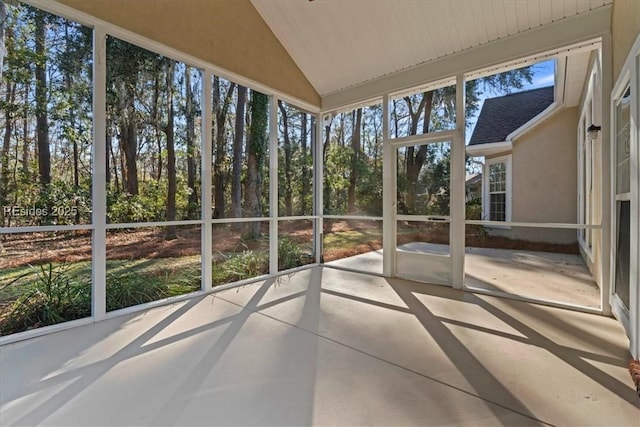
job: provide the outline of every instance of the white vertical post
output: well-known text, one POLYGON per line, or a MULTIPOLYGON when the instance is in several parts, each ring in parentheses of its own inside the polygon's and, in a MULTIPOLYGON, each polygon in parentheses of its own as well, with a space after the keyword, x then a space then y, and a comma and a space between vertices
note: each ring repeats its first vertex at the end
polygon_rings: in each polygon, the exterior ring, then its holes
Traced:
POLYGON ((640 147, 638 143, 639 139, 640 97, 640 87, 639 83, 640 73, 638 62, 638 51, 632 48, 630 55, 634 55, 630 67, 631 76, 630 83, 631 96, 630 117, 630 193, 631 197, 630 204, 630 238, 629 283, 630 301, 629 306, 630 328, 630 351, 634 359, 638 359, 640 355, 640 268, 638 264, 640 260, 640 226, 639 222, 640 202, 640 147))
POLYGON ((270 273, 275 275, 278 271, 278 219, 278 159, 278 100, 276 96, 270 96, 269 123, 269 209, 270 213, 269 228, 270 239, 269 252, 269 259, 270 273))
POLYGON ((452 275, 452 286, 460 290, 464 284, 465 231, 465 115, 465 98, 464 75, 459 73, 456 77, 456 135, 453 139, 451 148, 450 201, 450 213, 451 217, 450 228, 450 248, 452 275))
POLYGON ((323 143, 324 116, 320 114, 316 114, 315 133, 315 137, 312 139, 314 154, 314 208, 313 214, 320 217, 314 221, 315 227, 314 238, 316 258, 316 262, 319 263, 323 261, 323 218, 324 214, 323 207, 323 184, 324 180, 323 171, 323 143))
POLYGON ((93 34, 93 145, 92 153, 93 163, 92 186, 92 220, 93 228, 92 251, 92 313, 94 321, 99 321, 105 318, 106 314, 106 201, 106 91, 106 32, 102 26, 95 26, 93 34))
POLYGON ((201 136, 201 216, 202 223, 201 232, 201 290, 206 291, 213 289, 212 271, 213 267, 212 262, 212 160, 212 82, 213 74, 208 70, 203 70, 202 85, 202 96, 201 103, 202 113, 201 136))
POLYGON ((389 94, 383 95, 383 133, 382 137, 383 143, 383 244, 383 275, 389 277, 396 275, 396 231, 397 227, 396 214, 396 183, 397 179, 396 172, 396 156, 394 152, 395 148, 391 145, 390 136, 390 115, 389 94))
MULTIPOLYGON (((604 315, 612 316, 610 302, 613 286, 613 270, 610 266, 614 265, 612 246, 616 233, 613 227, 612 216, 615 209, 615 195, 614 182, 612 174, 611 161, 615 158, 614 147, 611 141, 611 114, 602 114, 601 141, 602 146, 601 173, 602 184, 601 199, 601 257, 601 281, 602 311, 604 315)), ((609 33, 604 33, 602 37, 602 77, 601 94, 603 101, 603 105, 611 106, 611 91, 613 87, 612 72, 612 45, 609 33)))

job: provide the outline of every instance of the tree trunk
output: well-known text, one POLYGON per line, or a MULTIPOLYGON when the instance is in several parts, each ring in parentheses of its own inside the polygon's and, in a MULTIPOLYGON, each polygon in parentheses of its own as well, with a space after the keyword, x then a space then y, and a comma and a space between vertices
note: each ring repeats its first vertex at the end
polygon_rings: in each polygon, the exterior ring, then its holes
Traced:
MULTIPOLYGON (((68 138, 71 138, 72 147, 73 167, 72 165, 74 193, 77 195, 79 191, 79 154, 77 137, 74 131, 76 127, 75 116, 75 112, 74 108, 69 108, 69 121, 68 126, 73 131, 68 133, 68 138)), ((73 80, 70 68, 68 65, 64 67, 64 81, 69 104, 73 106, 73 80)), ((66 22, 64 26, 65 38, 65 47, 68 52, 70 48, 69 26, 66 22)), ((80 213, 77 208, 75 218, 77 224, 80 220, 80 213)))
POLYGON ((235 121, 235 130, 233 150, 232 173, 232 213, 233 217, 238 218, 242 217, 242 196, 241 187, 242 165, 244 134, 245 105, 247 92, 247 88, 239 85, 237 93, 237 99, 235 121))
MULTIPOLYGON (((166 221, 176 221, 176 163, 175 152, 174 129, 174 119, 175 115, 173 102, 174 94, 174 87, 173 83, 175 71, 175 63, 168 59, 166 74, 167 100, 167 122, 165 130, 166 135, 167 155, 167 164, 168 186, 166 212, 166 221)), ((169 241, 177 238, 175 225, 167 226, 165 238, 169 241)))
POLYGON ((357 173, 360 151, 361 139, 362 107, 354 111, 355 119, 353 122, 351 147, 352 151, 351 156, 351 168, 349 180, 347 212, 351 213, 355 212, 357 173))
POLYGON ((225 218, 225 199, 224 201, 225 183, 224 169, 225 159, 225 151, 224 122, 218 121, 216 124, 216 146, 214 166, 214 178, 213 182, 214 186, 214 218, 225 218))
POLYGON ((42 189, 49 185, 51 181, 50 168, 50 157, 49 136, 47 110, 47 87, 46 64, 45 31, 45 16, 43 11, 37 11, 35 21, 35 35, 36 39, 35 43, 36 63, 35 71, 36 87, 36 132, 38 151, 39 179, 42 189))
MULTIPOLYGON (((109 119, 107 119, 107 124, 105 132, 106 134, 105 149, 105 153, 106 169, 105 167, 106 175, 106 179, 107 189, 111 188, 110 187, 111 179, 111 166, 110 155, 112 150, 111 143, 111 128, 109 123, 109 119)), ((117 175, 116 178, 117 180, 117 175)))
MULTIPOLYGON (((309 166, 307 163, 307 143, 308 121, 307 113, 301 112, 301 135, 302 165, 301 171, 302 179, 301 202, 301 214, 306 216, 308 206, 307 199, 311 190, 311 182, 312 178, 309 172, 309 166)), ((311 133, 315 131, 312 126, 311 133)))
POLYGON ((331 197, 331 188, 332 183, 328 181, 329 175, 327 172, 327 151, 329 147, 330 143, 330 134, 331 128, 330 124, 325 126, 325 138, 323 146, 323 172, 325 179, 323 191, 323 195, 324 213, 327 214, 331 213, 330 209, 331 205, 330 201, 331 197))
MULTIPOLYGON (((420 172, 427 157, 428 144, 420 145, 416 153, 415 147, 408 147, 406 161, 406 170, 408 183, 407 206, 414 211, 416 200, 416 187, 420 172)), ((423 133, 428 133, 429 129, 429 125, 433 99, 433 92, 425 92, 419 106, 414 113, 412 109, 409 99, 405 98, 409 107, 411 121, 410 124, 410 135, 416 135, 420 117, 422 110, 424 110, 423 133)))
MULTIPOLYGON (((25 108, 23 113, 22 122, 23 126, 22 133, 23 140, 22 153, 22 176, 23 182, 30 182, 32 178, 29 164, 30 160, 29 133, 29 113, 27 108, 25 108)), ((24 99, 28 98, 30 84, 26 83, 24 90, 24 99)))
POLYGON ((280 110, 283 123, 283 134, 284 142, 283 140, 284 162, 284 175, 285 179, 284 186, 284 193, 285 215, 288 216, 292 216, 292 173, 291 169, 292 151, 291 143, 289 135, 288 114, 282 102, 278 100, 278 106, 280 110))
POLYGON ((0 1, 0 81, 2 81, 2 77, 4 60, 4 56, 6 51, 5 42, 5 34, 6 12, 6 7, 4 2, 0 1))
MULTIPOLYGON (((8 83, 7 91, 5 94, 5 131, 3 139, 2 151, 0 153, 0 208, 9 205, 8 201, 9 173, 9 157, 10 145, 13 128, 13 118, 12 109, 9 107, 15 102, 15 83, 13 84, 8 83)), ((2 224, 5 224, 4 210, 2 208, 2 224)))
POLYGON ((137 155, 137 134, 134 121, 133 123, 133 114, 131 114, 129 118, 127 118, 121 130, 121 147, 123 147, 123 151, 125 164, 125 184, 126 190, 130 195, 138 195, 138 178, 136 157, 137 155))
POLYGON ((120 93, 119 98, 122 100, 119 139, 119 143, 121 158, 122 181, 124 190, 131 195, 137 195, 139 187, 138 184, 138 173, 136 160, 138 151, 137 130, 135 100, 135 87, 137 76, 137 69, 130 67, 126 69, 127 74, 123 76, 123 79, 119 86, 120 93))
POLYGON ((163 166, 162 147, 162 141, 160 137, 161 129, 159 110, 160 85, 161 68, 159 64, 155 69, 153 99, 152 116, 154 125, 155 139, 157 146, 157 167, 155 179, 160 182, 163 166))
POLYGON ((195 125, 193 92, 191 86, 191 68, 186 66, 185 77, 186 100, 185 98, 186 134, 187 164, 187 184, 190 190, 188 201, 188 217, 192 219, 196 218, 198 214, 198 189, 196 185, 196 170, 195 133, 195 125))
MULTIPOLYGON (((269 100, 268 96, 258 92, 252 91, 251 108, 252 116, 247 145, 247 180, 245 192, 245 209, 248 217, 258 217, 262 216, 261 200, 262 182, 262 177, 260 168, 265 158, 268 146, 267 128, 268 124, 268 108, 269 100)), ((248 231, 249 237, 257 238, 260 234, 260 222, 251 223, 248 231)))
POLYGON ((224 99, 222 101, 220 78, 214 76, 213 91, 213 113, 216 119, 215 128, 216 132, 215 139, 215 146, 213 178, 214 192, 214 218, 224 218, 226 215, 226 207, 224 194, 225 192, 225 172, 224 167, 226 159, 225 123, 229 106, 235 89, 235 83, 230 84, 224 99))

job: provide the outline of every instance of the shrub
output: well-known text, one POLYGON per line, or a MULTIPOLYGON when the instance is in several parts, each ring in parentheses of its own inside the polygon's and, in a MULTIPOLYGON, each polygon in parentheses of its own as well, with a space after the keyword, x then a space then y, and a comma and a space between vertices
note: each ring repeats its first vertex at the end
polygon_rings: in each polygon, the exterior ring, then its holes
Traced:
POLYGON ((471 220, 478 220, 482 219, 482 208, 481 199, 477 198, 471 200, 466 203, 466 219, 471 220))
POLYGON ((279 269, 283 270, 296 267, 304 264, 304 255, 297 244, 291 239, 287 237, 280 237, 278 243, 278 259, 279 269))
POLYGON ((222 275, 218 280, 220 282, 230 282, 242 280, 254 277, 268 272, 268 255, 262 254, 247 249, 239 253, 235 253, 229 256, 219 267, 222 275))
MULTIPOLYGON (((69 272, 69 266, 62 264, 55 266, 50 263, 41 266, 36 278, 30 285, 25 285, 28 291, 21 295, 8 309, 0 320, 0 333, 4 335, 23 331, 34 328, 91 316, 91 287, 89 283, 80 281, 69 272)), ((11 286, 14 282, 6 286, 11 286)))
POLYGON ((165 282, 161 277, 150 275, 141 275, 133 271, 129 271, 124 273, 112 273, 107 275, 106 284, 106 305, 107 311, 115 310, 164 298, 170 296, 169 288, 165 282))

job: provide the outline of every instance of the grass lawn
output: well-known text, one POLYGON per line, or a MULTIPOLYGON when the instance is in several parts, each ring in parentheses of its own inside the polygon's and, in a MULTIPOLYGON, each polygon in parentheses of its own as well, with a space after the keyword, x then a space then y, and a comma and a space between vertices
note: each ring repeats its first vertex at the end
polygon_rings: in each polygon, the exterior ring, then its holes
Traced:
MULTIPOLYGON (((5 334, 83 317, 91 316, 91 260, 87 257, 78 259, 71 256, 65 263, 45 258, 41 265, 28 264, 39 260, 21 260, 22 265, 9 264, 0 269, 0 333, 5 334)), ((193 232, 194 243, 186 238, 181 241, 168 243, 177 247, 164 248, 168 244, 158 239, 152 247, 144 246, 144 253, 136 253, 136 259, 113 259, 107 261, 107 311, 197 291, 201 288, 201 256, 192 254, 198 250, 199 233, 193 232)), ((269 239, 261 238, 245 242, 240 236, 217 239, 213 254, 212 277, 215 286, 260 276, 269 272, 269 239)), ((323 257, 326 262, 382 249, 382 223, 378 221, 327 221, 324 226, 323 257)), ((278 244, 279 271, 315 262, 310 245, 312 238, 312 228, 306 227, 282 235, 278 244)), ((449 244, 449 224, 404 223, 399 222, 397 243, 424 242, 449 244)), ((467 236, 467 245, 482 247, 494 247, 554 251, 569 251, 571 245, 555 245, 527 242, 473 233, 467 236)), ((122 252, 128 257, 133 253, 122 252)), ((65 250, 74 245, 68 244, 65 250)))

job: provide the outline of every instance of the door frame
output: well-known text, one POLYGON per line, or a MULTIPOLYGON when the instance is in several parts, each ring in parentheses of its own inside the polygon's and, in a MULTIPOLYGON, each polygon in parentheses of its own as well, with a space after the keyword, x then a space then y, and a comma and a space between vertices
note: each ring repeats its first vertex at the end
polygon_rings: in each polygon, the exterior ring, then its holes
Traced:
MULTIPOLYGON (((453 228, 451 224, 452 213, 450 196, 449 215, 401 215, 397 213, 397 192, 398 188, 397 171, 398 153, 400 149, 407 147, 414 147, 431 144, 444 143, 449 143, 451 152, 453 148, 455 132, 449 131, 444 131, 425 135, 417 135, 397 141, 391 141, 392 153, 392 158, 396 171, 393 181, 393 188, 392 192, 394 199, 392 217, 388 220, 394 222, 393 226, 396 232, 393 241, 393 250, 392 255, 395 259, 395 271, 393 275, 397 277, 429 283, 450 286, 452 282, 452 261, 451 244, 453 228), (429 253, 416 252, 399 249, 397 241, 397 221, 408 221, 426 223, 449 223, 449 249, 447 254, 429 253)), ((448 184, 451 189, 451 176, 448 184)))

